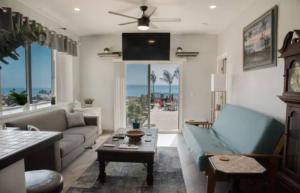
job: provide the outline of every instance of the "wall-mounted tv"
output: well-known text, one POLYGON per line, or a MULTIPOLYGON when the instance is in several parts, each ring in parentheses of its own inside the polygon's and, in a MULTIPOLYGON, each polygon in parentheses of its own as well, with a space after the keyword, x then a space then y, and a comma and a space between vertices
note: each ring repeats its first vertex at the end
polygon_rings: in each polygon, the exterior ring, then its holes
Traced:
POLYGON ((123 33, 122 36, 122 44, 123 60, 170 60, 170 33, 123 33))

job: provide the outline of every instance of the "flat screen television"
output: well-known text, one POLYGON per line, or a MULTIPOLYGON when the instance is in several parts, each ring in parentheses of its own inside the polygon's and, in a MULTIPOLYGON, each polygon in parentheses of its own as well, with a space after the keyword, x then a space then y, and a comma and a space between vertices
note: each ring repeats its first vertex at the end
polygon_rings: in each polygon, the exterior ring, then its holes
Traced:
POLYGON ((122 44, 123 60, 170 60, 170 33, 123 33, 122 36, 122 44))

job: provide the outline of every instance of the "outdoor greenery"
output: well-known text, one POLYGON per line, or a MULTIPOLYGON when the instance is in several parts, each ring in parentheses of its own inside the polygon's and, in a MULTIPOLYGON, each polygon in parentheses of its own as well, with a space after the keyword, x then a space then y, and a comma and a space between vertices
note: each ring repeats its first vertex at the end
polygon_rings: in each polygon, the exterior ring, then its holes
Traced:
POLYGON ((179 79, 179 68, 176 68, 176 69, 173 74, 170 72, 166 70, 163 71, 163 77, 159 78, 163 81, 166 82, 169 86, 169 97, 171 97, 172 90, 172 86, 174 79, 175 78, 179 79))
POLYGON ((139 124, 143 125, 147 119, 148 115, 148 97, 143 95, 142 96, 135 100, 132 100, 127 103, 127 122, 130 124, 137 123, 141 123, 139 124))
POLYGON ((20 105, 22 106, 26 104, 27 102, 27 95, 26 91, 21 91, 23 92, 18 93, 14 90, 11 90, 9 95, 8 98, 8 104, 11 105, 20 105))
POLYGON ((156 75, 154 71, 151 71, 150 76, 150 80, 152 83, 152 93, 155 93, 155 87, 156 79, 157 79, 156 75))

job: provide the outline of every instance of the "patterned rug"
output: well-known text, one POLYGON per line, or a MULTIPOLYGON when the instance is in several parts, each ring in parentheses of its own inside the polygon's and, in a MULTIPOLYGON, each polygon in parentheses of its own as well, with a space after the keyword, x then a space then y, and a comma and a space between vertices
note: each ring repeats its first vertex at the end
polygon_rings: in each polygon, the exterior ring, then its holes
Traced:
POLYGON ((147 186, 146 179, 147 172, 145 164, 133 163, 125 163, 111 162, 106 167, 106 182, 103 184, 99 183, 97 179, 98 175, 98 162, 94 162, 72 186, 66 193, 186 193, 186 189, 185 186, 178 153, 176 148, 171 148, 158 148, 154 166, 154 181, 153 186, 147 186))

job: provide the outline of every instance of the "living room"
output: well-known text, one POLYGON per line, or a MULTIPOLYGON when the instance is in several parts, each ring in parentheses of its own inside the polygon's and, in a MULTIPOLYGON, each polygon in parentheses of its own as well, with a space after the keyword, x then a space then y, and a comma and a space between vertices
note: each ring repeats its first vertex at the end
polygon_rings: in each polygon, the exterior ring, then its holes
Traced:
POLYGON ((0 0, 0 67, 0 102, 0 193, 18 193, 33 192, 37 193, 130 192, 176 192, 180 193, 209 192, 300 192, 299 119, 300 84, 299 59, 299 34, 300 24, 298 20, 300 0, 194 0, 190 1, 184 0, 116 0, 106 1, 54 0, 50 1, 26 0, 0 0))

